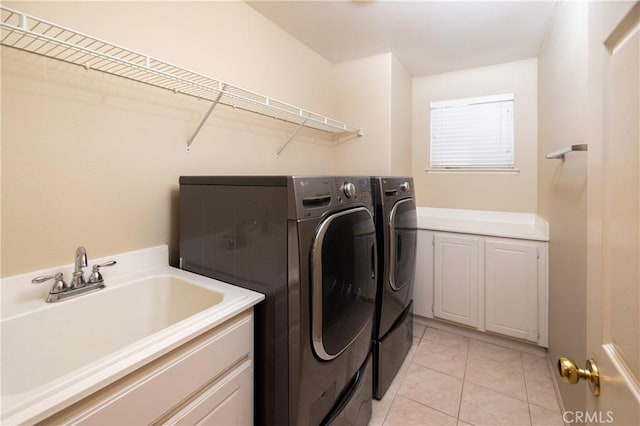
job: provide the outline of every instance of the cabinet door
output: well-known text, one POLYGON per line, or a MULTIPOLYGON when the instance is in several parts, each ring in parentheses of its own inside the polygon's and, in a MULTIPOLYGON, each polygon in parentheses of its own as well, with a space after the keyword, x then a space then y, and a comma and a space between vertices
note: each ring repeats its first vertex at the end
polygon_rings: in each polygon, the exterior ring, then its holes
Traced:
POLYGON ((171 425, 202 425, 251 426, 252 422, 252 372, 251 361, 246 361, 229 374, 222 380, 209 388, 193 401, 165 422, 162 424, 171 425))
POLYGON ((434 238, 434 316, 440 318, 469 326, 478 327, 478 305, 480 253, 480 241, 479 237, 443 234, 436 234, 434 238))
POLYGON ((524 241, 488 239, 485 243, 485 271, 486 275, 485 286, 486 297, 485 306, 486 330, 535 342, 538 342, 538 247, 536 243, 524 241))

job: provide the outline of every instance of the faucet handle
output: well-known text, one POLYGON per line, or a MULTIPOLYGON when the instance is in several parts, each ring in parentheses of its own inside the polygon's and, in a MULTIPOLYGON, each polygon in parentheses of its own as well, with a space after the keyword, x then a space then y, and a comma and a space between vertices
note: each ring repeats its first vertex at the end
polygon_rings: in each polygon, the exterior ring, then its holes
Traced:
POLYGON ((51 288, 50 294, 60 293, 67 290, 68 286, 63 277, 63 273, 56 273, 55 275, 49 276, 41 276, 33 278, 31 282, 35 284, 43 283, 50 280, 56 280, 51 288))
POLYGON ((103 277, 99 271, 100 268, 113 266, 118 262, 114 261, 109 261, 102 264, 97 264, 92 266, 92 272, 89 277, 88 282, 90 284, 98 283, 103 281, 103 277))

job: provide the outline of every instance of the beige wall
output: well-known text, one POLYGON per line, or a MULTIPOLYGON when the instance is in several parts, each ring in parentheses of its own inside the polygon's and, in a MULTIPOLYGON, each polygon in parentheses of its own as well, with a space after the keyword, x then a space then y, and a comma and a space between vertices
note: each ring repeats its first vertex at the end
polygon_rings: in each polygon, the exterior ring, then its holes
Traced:
MULTIPOLYGON (((565 160, 541 160, 539 167, 539 213, 550 222, 549 271, 549 356, 553 362, 562 356, 581 358, 586 352, 586 336, 587 224, 587 153, 572 153, 565 160)), ((541 49, 538 60, 539 96, 539 157, 568 145, 586 142, 588 134, 587 95, 587 42, 588 4, 581 2, 560 2, 557 6, 553 21, 541 49)), ((586 406, 584 386, 569 386, 561 383, 559 387, 566 410, 584 410, 586 406)))
POLYGON ((391 122, 389 146, 389 156, 390 162, 388 174, 396 176, 412 176, 412 170, 411 121, 411 109, 412 81, 411 77, 404 67, 396 57, 392 55, 391 60, 391 89, 390 118, 391 122))
POLYGON ((340 91, 337 104, 337 113, 347 121, 356 122, 363 127, 365 136, 361 138, 354 138, 340 144, 334 151, 334 173, 339 174, 392 175, 411 176, 411 78, 404 67, 392 53, 383 54, 345 62, 336 65, 336 84, 340 91))
POLYGON ((336 85, 339 89, 337 108, 339 116, 350 122, 357 122, 359 126, 363 127, 365 136, 361 138, 353 138, 339 144, 334 151, 334 164, 333 171, 338 174, 387 175, 411 175, 411 78, 404 67, 392 53, 387 53, 341 63, 336 65, 336 85))
POLYGON ((391 72, 390 68, 391 54, 383 54, 345 62, 336 65, 336 85, 339 89, 339 101, 337 107, 338 115, 348 122, 358 123, 364 130, 365 137, 353 138, 339 144, 334 151, 334 173, 339 174, 356 174, 371 175, 388 173, 389 162, 388 151, 390 132, 389 106, 391 101, 390 84, 391 72))
POLYGON ((333 66, 242 2, 142 3, 104 2, 16 3, 6 5, 114 42, 266 95, 366 128, 366 135, 335 147, 331 138, 323 133, 304 129, 278 158, 274 156, 296 126, 218 106, 193 145, 192 153, 185 153, 185 144, 210 104, 3 47, 2 51, 2 277, 71 262, 75 246, 86 245, 90 258, 167 243, 175 260, 178 176, 189 174, 271 174, 386 173, 388 169, 390 83, 380 86, 380 75, 389 83, 391 56, 385 55, 342 66, 333 66), (372 78, 360 79, 362 70, 372 78), (376 153, 359 157, 361 152, 376 153))
POLYGON ((537 109, 537 80, 536 59, 422 77, 413 79, 412 116, 412 168, 416 187, 418 204, 422 206, 522 212, 537 212, 537 170, 538 164, 537 135, 538 128, 537 109), (429 106, 432 101, 497 94, 502 93, 515 93, 515 166, 521 171, 517 174, 476 173, 470 174, 438 172, 427 172, 429 158, 430 122, 429 106))

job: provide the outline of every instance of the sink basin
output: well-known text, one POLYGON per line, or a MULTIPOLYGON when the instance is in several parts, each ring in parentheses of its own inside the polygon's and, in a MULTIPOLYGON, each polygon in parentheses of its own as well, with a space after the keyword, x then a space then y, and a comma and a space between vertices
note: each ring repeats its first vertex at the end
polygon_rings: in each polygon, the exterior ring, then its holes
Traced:
POLYGON ((156 275, 56 304, 44 309, 6 320, 1 323, 2 359, 2 396, 24 392, 45 384, 170 326, 195 314, 218 304, 223 300, 223 293, 197 285, 171 275, 156 275))

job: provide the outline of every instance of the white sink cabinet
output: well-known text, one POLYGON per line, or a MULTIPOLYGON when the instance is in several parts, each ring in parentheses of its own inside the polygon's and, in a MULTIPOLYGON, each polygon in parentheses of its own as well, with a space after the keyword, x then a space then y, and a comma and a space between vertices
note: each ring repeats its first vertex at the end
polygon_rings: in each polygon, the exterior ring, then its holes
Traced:
POLYGON ((252 417, 253 373, 252 359, 253 323, 251 311, 247 311, 224 323, 212 330, 190 341, 117 381, 74 404, 68 408, 44 420, 46 424, 202 424, 250 425, 254 422, 252 417))
MULTIPOLYGON (((544 347, 548 346, 547 316, 548 308, 548 242, 543 238, 530 240, 532 233, 524 234, 519 239, 516 232, 505 238, 499 236, 500 225, 492 221, 489 235, 482 234, 482 223, 477 223, 475 228, 467 221, 461 229, 471 230, 475 233, 459 232, 444 232, 437 229, 418 229, 418 239, 416 277, 414 296, 414 312, 417 316, 442 320, 472 328, 482 332, 488 332, 533 343, 544 347)), ((452 220, 448 225, 448 229, 456 229, 452 220)), ((509 223, 505 228, 513 230, 515 224, 509 223)))

